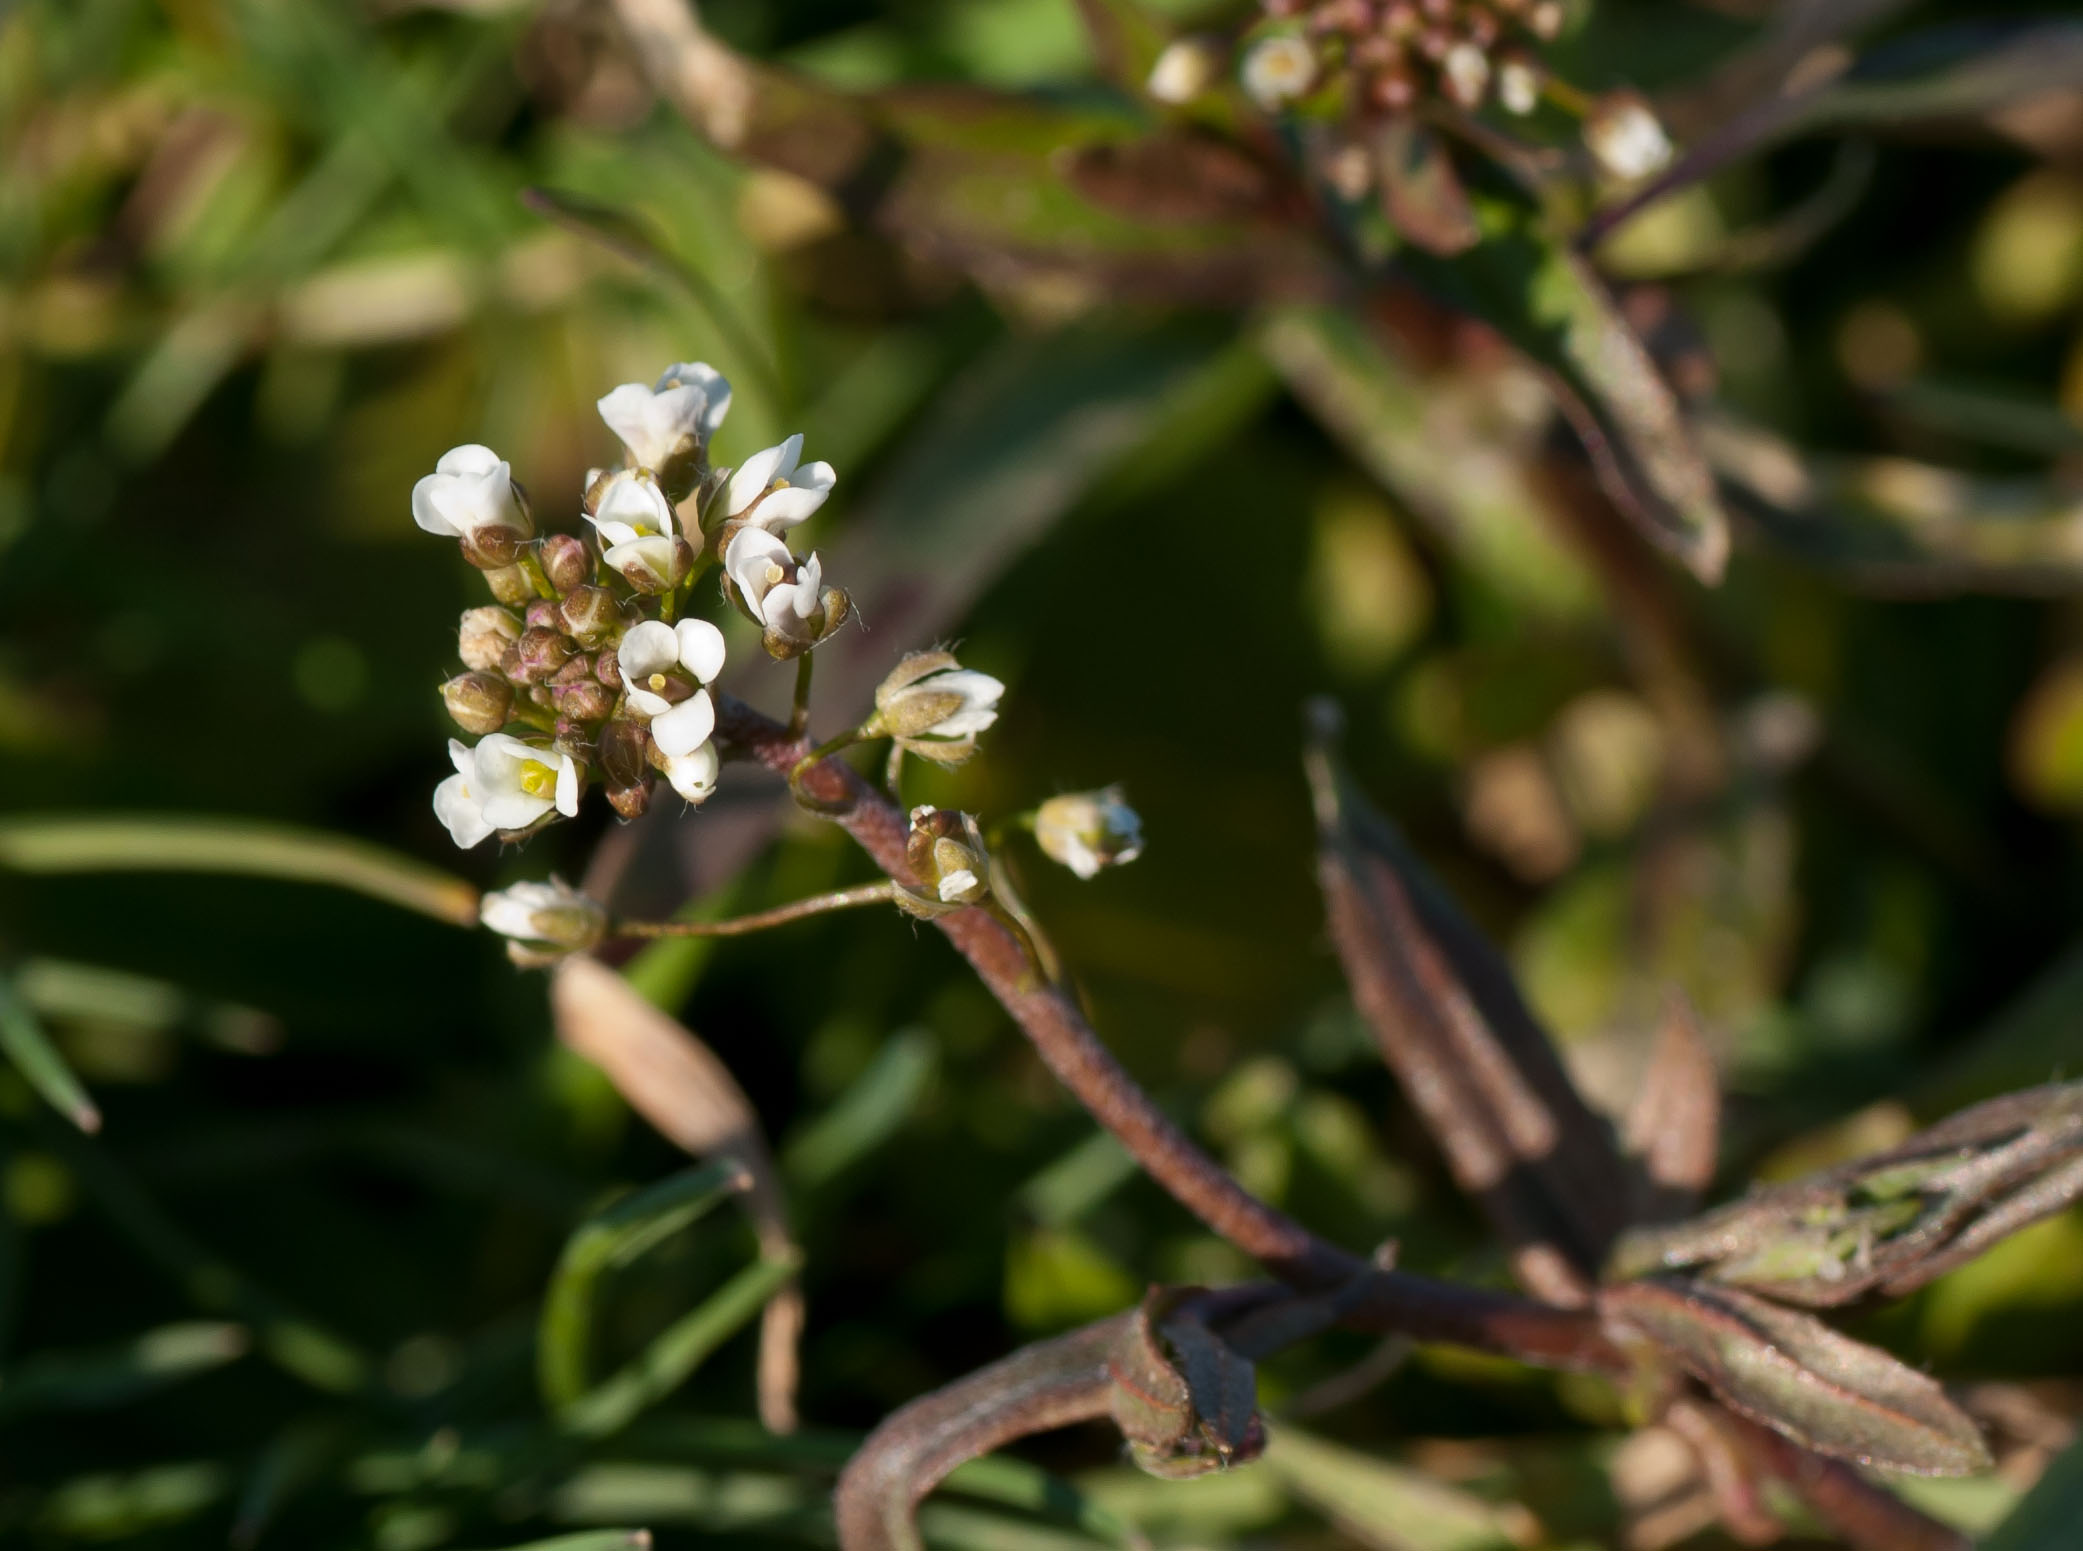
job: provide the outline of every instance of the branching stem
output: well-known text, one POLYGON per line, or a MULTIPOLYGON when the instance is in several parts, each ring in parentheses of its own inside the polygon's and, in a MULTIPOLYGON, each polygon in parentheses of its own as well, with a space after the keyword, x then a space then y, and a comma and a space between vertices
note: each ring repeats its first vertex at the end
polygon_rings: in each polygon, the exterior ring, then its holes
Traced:
POLYGON ((717 921, 617 921, 610 930, 610 936, 634 938, 726 937, 743 935, 833 911, 893 902, 896 886, 886 881, 842 889, 792 902, 763 911, 717 921))

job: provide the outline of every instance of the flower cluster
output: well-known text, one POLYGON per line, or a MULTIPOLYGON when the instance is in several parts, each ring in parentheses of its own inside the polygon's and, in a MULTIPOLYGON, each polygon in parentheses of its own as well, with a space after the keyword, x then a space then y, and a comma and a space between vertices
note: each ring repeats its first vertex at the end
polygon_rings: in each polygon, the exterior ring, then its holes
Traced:
POLYGON ((1495 96, 1508 111, 1526 115, 1539 104, 1544 73, 1531 44, 1554 39, 1566 18, 1560 0, 1265 0, 1265 11, 1273 18, 1300 23, 1299 31, 1274 33, 1253 46, 1244 63, 1244 83, 1256 100, 1270 108, 1310 93, 1321 82, 1348 79, 1358 106, 1384 113, 1406 112, 1433 94, 1472 110, 1495 96))
MULTIPOLYGON (((1625 183, 1647 178, 1668 163, 1674 153, 1660 121, 1641 94, 1623 89, 1593 97, 1553 75, 1538 48, 1558 35, 1567 19, 1561 0, 1262 0, 1269 24, 1243 53, 1241 72, 1245 90, 1268 113, 1308 99, 1333 101, 1361 119, 1388 119, 1410 114, 1435 97, 1472 111, 1494 101, 1511 115, 1532 115, 1545 98, 1582 121, 1583 144, 1606 177, 1625 183)), ((1205 39, 1186 39, 1167 50, 1150 77, 1149 90, 1161 100, 1182 101, 1212 80, 1205 39)))
MULTIPOLYGON (((450 717, 477 742, 450 740, 453 773, 435 789, 434 810, 458 846, 472 847, 495 835, 510 842, 578 812, 586 789, 597 784, 625 819, 646 812, 658 781, 697 805, 715 791, 721 766, 714 687, 727 660, 724 631, 691 611, 702 575, 719 569, 722 595, 756 625, 768 656, 801 659, 852 617, 849 595, 826 581, 817 555, 797 556, 788 537, 823 505, 837 481, 830 464, 804 461, 800 434, 753 455, 735 470, 711 467, 708 448, 731 402, 728 381, 704 363, 673 365, 653 385, 623 384, 598 401, 599 413, 627 452, 622 465, 589 473, 578 513, 591 533, 542 533, 509 464, 483 445, 456 447, 412 491, 417 526, 455 540, 498 600, 463 613, 456 645, 464 670, 441 686, 450 717)), ((996 720, 1004 684, 939 650, 908 653, 878 689, 867 720, 801 756, 796 774, 861 741, 889 740, 892 787, 905 754, 958 766, 996 720)), ((754 926, 881 898, 925 919, 977 907, 999 915, 1033 949, 974 817, 928 807, 913 810, 907 857, 916 881, 841 891, 747 920, 754 926)), ((539 968, 615 935, 664 935, 745 929, 747 925, 613 922, 600 904, 555 879, 517 884, 482 899, 481 924, 506 938, 515 963, 539 968)), ((1139 854, 1140 823, 1115 789, 1055 798, 1022 819, 1045 853, 1085 877, 1139 854)), ((795 733, 805 727, 809 661, 798 672, 795 733)), ((797 801, 818 807, 792 777, 797 801)))
POLYGON ((709 446, 730 405, 731 385, 706 363, 670 367, 654 385, 622 384, 599 401, 598 412, 626 449, 623 465, 590 474, 578 512, 591 534, 537 533, 531 508, 506 461, 484 446, 456 447, 412 491, 417 526, 457 540, 498 601, 463 614, 457 646, 465 671, 442 685, 443 700, 458 726, 481 741, 450 743, 456 772, 436 790, 435 810, 459 846, 472 846, 495 834, 513 840, 577 811, 584 789, 598 783, 624 818, 645 812, 660 777, 682 798, 698 804, 714 791, 720 765, 710 687, 724 668, 725 640, 716 623, 686 614, 699 576, 720 562, 726 595, 760 625, 770 654, 794 657, 827 638, 852 612, 844 590, 825 584, 817 557, 797 560, 784 535, 819 509, 837 481, 829 464, 803 462, 800 435, 750 457, 736 472, 709 466, 709 446))

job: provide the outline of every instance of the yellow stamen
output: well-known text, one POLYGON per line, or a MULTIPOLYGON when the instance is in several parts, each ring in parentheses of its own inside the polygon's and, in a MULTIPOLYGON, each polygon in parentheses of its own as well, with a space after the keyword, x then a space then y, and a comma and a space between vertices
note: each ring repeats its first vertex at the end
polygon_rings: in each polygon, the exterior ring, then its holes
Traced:
POLYGON ((651 690, 655 692, 661 692, 667 687, 668 681, 667 676, 662 672, 656 672, 649 676, 648 683, 651 690))
POLYGON ((776 563, 770 561, 766 566, 765 575, 765 582, 770 587, 778 584, 785 580, 786 572, 776 563))
POLYGON ((542 797, 554 795, 557 783, 557 773, 548 765, 535 761, 523 761, 519 782, 522 790, 533 796, 542 797))

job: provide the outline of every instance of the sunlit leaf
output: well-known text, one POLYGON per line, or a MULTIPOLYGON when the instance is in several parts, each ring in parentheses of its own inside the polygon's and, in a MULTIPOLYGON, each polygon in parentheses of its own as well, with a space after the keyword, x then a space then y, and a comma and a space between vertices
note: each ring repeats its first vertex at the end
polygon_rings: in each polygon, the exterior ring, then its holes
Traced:
POLYGON ((49 874, 142 871, 202 872, 273 878, 344 888, 463 927, 477 924, 477 888, 438 869, 364 841, 258 821, 161 816, 16 815, 0 821, 0 869, 49 874))
POLYGON ((236 1360, 249 1349, 249 1337, 243 1326, 218 1322, 197 1322, 162 1326, 121 1345, 90 1352, 42 1352, 8 1368, 0 1378, 0 1418, 12 1419, 41 1410, 97 1409, 116 1406, 236 1360))
POLYGON ((1377 1551, 1512 1551, 1542 1542, 1538 1521, 1521 1505, 1488 1501, 1419 1470, 1321 1439, 1282 1423, 1272 1428, 1263 1467, 1362 1545, 1377 1551))
POLYGON ((0 1049, 45 1101, 84 1132, 98 1131, 102 1122, 100 1111, 47 1034, 14 983, 0 975, 0 1049))

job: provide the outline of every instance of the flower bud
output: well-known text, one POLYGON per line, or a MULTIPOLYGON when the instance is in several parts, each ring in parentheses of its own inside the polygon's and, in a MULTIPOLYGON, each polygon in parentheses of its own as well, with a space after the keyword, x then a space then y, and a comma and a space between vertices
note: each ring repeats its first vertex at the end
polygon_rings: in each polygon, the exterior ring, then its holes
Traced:
POLYGON ((605 936, 609 918, 603 906, 553 877, 548 883, 523 883, 486 895, 480 903, 480 924, 508 938, 508 955, 521 967, 544 967, 564 957, 596 946, 605 936))
POLYGON ((607 800, 618 816, 625 820, 632 820, 642 817, 648 810, 652 793, 649 782, 625 787, 610 786, 607 790, 607 800))
POLYGON ((461 617, 458 636, 458 654, 467 668, 482 671, 496 670, 506 650, 518 640, 523 628, 521 621, 508 609, 487 605, 467 610, 461 617))
POLYGON ((1675 153, 1664 129, 1647 102, 1639 93, 1620 89, 1602 96, 1587 116, 1582 131, 1585 144, 1600 167, 1612 177, 1629 183, 1646 179, 1667 165, 1675 153))
POLYGON ((509 718, 514 696, 512 687, 505 679, 487 671, 472 671, 450 679, 440 687, 447 711, 458 726, 467 732, 482 735, 498 732, 509 718))
POLYGON ((601 651, 594 657, 594 671, 596 679, 611 691, 620 691, 624 686, 623 679, 617 654, 612 651, 601 651))
POLYGON ((556 533, 545 536, 540 543, 539 561, 550 584, 561 595, 583 586, 591 579, 593 572, 592 561, 583 541, 571 534, 556 533))
POLYGON ((498 602, 511 606, 522 606, 535 597, 534 586, 526 570, 517 564, 483 572, 489 590, 498 602))
POLYGON ((558 630, 542 627, 531 627, 525 630, 502 662, 508 676, 518 683, 545 684, 573 656, 573 643, 558 630))
POLYGON ((578 682, 560 683, 552 686, 553 701, 559 718, 581 726, 597 722, 608 716, 614 705, 614 695, 589 675, 578 682))
POLYGON ((898 884, 895 903, 906 912, 922 919, 931 919, 986 902, 991 895, 988 882, 989 856, 975 819, 963 813, 922 806, 913 810, 906 845, 906 860, 918 882, 916 886, 898 884))
POLYGON ((1480 106, 1488 90, 1492 72, 1488 55, 1475 42, 1463 40, 1450 47, 1442 62, 1442 82, 1448 96, 1459 105, 1471 109, 1480 106))
POLYGON ((600 646, 621 623, 621 610, 612 593, 598 586, 581 586, 569 592, 558 605, 559 622, 564 630, 587 647, 600 646))
POLYGON ((1514 54, 1500 64, 1498 78, 1498 92, 1501 105, 1510 113, 1520 116, 1530 115, 1538 108, 1542 86, 1540 67, 1526 55, 1514 54))
POLYGON ((524 609, 524 623, 527 628, 561 632, 561 618, 556 600, 532 598, 524 609))
POLYGON ((1090 879, 1106 867, 1129 863, 1142 853, 1143 840, 1140 816, 1125 802, 1121 787, 1112 786, 1096 791, 1065 794, 1047 800, 1036 809, 1033 824, 1036 841, 1047 856, 1065 866, 1082 879, 1090 879))
POLYGON ((650 739, 645 723, 625 718, 618 718, 607 723, 599 734, 597 755, 602 774, 610 789, 646 784, 649 778, 650 739))
POLYGON ((875 691, 876 717, 871 725, 890 736, 907 751, 946 765, 960 764, 974 752, 977 735, 995 722, 1004 684, 989 675, 960 668, 953 655, 945 652, 909 653, 875 691))

